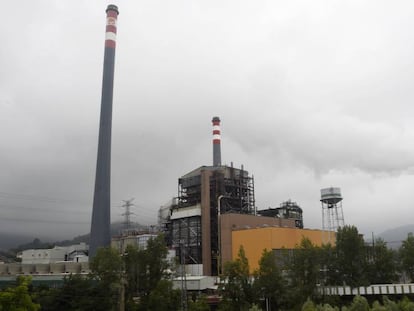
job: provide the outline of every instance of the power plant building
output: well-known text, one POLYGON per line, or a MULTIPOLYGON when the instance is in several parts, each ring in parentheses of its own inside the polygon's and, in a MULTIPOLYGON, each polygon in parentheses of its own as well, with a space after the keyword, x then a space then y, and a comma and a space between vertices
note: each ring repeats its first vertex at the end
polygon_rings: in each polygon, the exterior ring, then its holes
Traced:
POLYGON ((170 246, 176 249, 181 262, 197 268, 204 275, 217 275, 220 254, 219 243, 220 219, 221 215, 230 213, 235 214, 254 215, 255 209, 253 178, 244 170, 226 166, 202 166, 178 179, 179 194, 176 203, 171 209, 170 221, 167 225, 168 229, 168 241, 170 246))
POLYGON ((290 201, 292 200, 287 200, 289 201, 282 202, 278 208, 270 208, 265 210, 261 210, 257 212, 259 216, 264 216, 281 218, 288 219, 294 219, 295 221, 295 227, 303 229, 302 228, 304 227, 303 222, 303 212, 301 207, 295 202, 290 201))
POLYGON ((326 239, 327 234, 333 237, 332 243, 335 244, 335 233, 322 230, 306 229, 291 227, 262 226, 262 227, 243 229, 236 228, 232 230, 231 235, 232 244, 231 249, 233 259, 237 257, 240 247, 242 245, 249 262, 250 273, 259 268, 259 261, 264 250, 273 251, 278 259, 286 250, 293 249, 297 246, 299 246, 303 238, 307 238, 316 246, 321 246, 326 239))
POLYGON ((257 215, 254 191, 254 178, 242 167, 237 169, 232 165, 221 165, 221 141, 220 120, 217 116, 212 119, 213 127, 213 166, 202 166, 178 178, 178 196, 172 202, 170 206, 165 206, 160 209, 159 220, 166 235, 167 245, 175 250, 180 263, 186 266, 187 273, 194 275, 219 275, 222 267, 225 262, 233 259, 232 248, 232 231, 238 228, 243 229, 267 226, 295 228, 303 225, 302 218, 302 212, 300 208, 295 208, 297 218, 283 217, 277 217, 273 215, 257 215))
MULTIPOLYGON (((221 140, 220 121, 219 117, 213 117, 212 121, 213 127, 213 166, 202 166, 184 175, 178 179, 178 196, 169 209, 168 217, 161 217, 168 245, 175 249, 181 263, 186 265, 195 275, 217 275, 219 270, 220 252, 220 218, 221 214, 233 213, 251 215, 255 214, 254 180, 243 167, 239 169, 232 166, 221 165, 221 140)), ((159 214, 165 214, 164 208, 159 214)))

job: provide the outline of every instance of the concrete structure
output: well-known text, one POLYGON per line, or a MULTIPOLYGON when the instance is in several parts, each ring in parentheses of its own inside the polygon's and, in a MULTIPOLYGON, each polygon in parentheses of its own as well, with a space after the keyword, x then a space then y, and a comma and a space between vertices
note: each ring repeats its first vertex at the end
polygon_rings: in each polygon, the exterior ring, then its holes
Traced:
POLYGON ((84 243, 80 243, 80 244, 68 246, 56 246, 51 249, 31 249, 22 251, 21 255, 19 256, 22 260, 22 265, 31 264, 48 264, 63 261, 84 262, 88 262, 88 246, 84 243))
POLYGON ((0 288, 3 288, 15 285, 17 277, 22 275, 27 276, 31 276, 33 286, 46 285, 52 287, 57 287, 62 285, 64 281, 64 278, 71 274, 79 274, 84 276, 88 275, 90 271, 88 262, 59 262, 61 263, 41 264, 23 264, 19 263, 7 264, 0 264, 0 288))
POLYGON ((320 230, 302 229, 291 227, 284 227, 267 226, 263 227, 260 227, 248 229, 234 229, 231 234, 232 246, 231 244, 232 258, 236 259, 241 245, 242 246, 249 261, 250 271, 252 272, 258 268, 258 264, 264 249, 271 250, 278 252, 285 249, 293 249, 300 244, 301 241, 304 237, 309 239, 314 245, 318 246, 322 245, 326 235, 336 236, 334 233, 320 230))
POLYGON ((155 238, 158 236, 155 234, 143 234, 139 232, 135 232, 131 231, 126 234, 112 238, 111 243, 111 247, 118 250, 121 254, 125 253, 127 247, 130 246, 136 247, 140 249, 146 249, 147 247, 148 240, 151 239, 155 238))
POLYGON ((365 296, 381 296, 396 295, 400 296, 407 295, 414 295, 414 284, 410 283, 404 283, 402 284, 376 284, 368 286, 355 287, 343 286, 320 286, 316 289, 320 295, 333 296, 354 296, 358 295, 365 296))
POLYGON ((88 246, 84 242, 79 244, 65 247, 57 246, 51 249, 31 249, 22 251, 19 257, 23 260, 21 263, 0 264, 0 287, 9 285, 15 281, 17 276, 22 275, 28 275, 32 276, 32 281, 33 285, 46 284, 50 286, 58 286, 62 284, 65 277, 70 274, 79 274, 86 275, 90 272, 88 258, 88 246))
POLYGON ((89 262, 53 262, 55 263, 41 264, 24 264, 20 263, 0 264, 0 276, 13 276, 15 277, 19 275, 62 275, 62 280, 65 275, 72 273, 81 274, 86 274, 90 272, 89 266, 89 262))
MULTIPOLYGON (((237 253, 242 241, 234 239, 233 232, 240 231, 247 232, 256 228, 266 228, 270 227, 279 228, 284 228, 295 229, 295 219, 286 219, 271 217, 267 217, 251 215, 237 214, 221 214, 221 226, 220 230, 221 234, 221 268, 226 261, 234 260, 237 256, 237 253), (232 250, 237 249, 236 255, 232 250)), ((262 237, 257 236, 258 240, 262 237)), ((259 243, 255 245, 261 245, 259 243)), ((262 249, 260 253, 261 256, 262 249)))
POLYGON ((183 284, 181 283, 185 282, 186 283, 185 288, 186 286, 187 291, 196 291, 198 292, 216 288, 215 281, 216 283, 216 279, 215 277, 203 276, 187 276, 183 277, 178 277, 173 279, 173 286, 175 289, 179 289, 183 288, 183 284))
POLYGON ((116 40, 118 8, 114 5, 108 5, 106 12, 107 16, 103 75, 100 122, 97 161, 92 217, 90 245, 90 258, 95 255, 97 248, 109 246, 111 241, 110 232, 110 186, 111 164, 111 147, 112 115, 113 87, 114 75, 115 54, 116 40))

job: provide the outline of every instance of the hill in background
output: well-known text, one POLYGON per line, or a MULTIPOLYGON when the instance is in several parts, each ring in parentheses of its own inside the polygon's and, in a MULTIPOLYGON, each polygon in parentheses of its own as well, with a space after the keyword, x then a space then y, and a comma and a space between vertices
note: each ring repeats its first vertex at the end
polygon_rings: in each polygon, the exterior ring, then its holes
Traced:
MULTIPOLYGON (((66 246, 76 244, 78 244, 82 242, 89 243, 90 234, 89 233, 70 239, 58 241, 54 241, 50 239, 42 238, 44 237, 39 238, 35 236, 31 236, 6 233, 0 233, 0 251, 3 250, 4 251, 12 249, 16 252, 27 249, 31 249, 50 248, 56 245, 61 246, 66 246)), ((111 223, 111 236, 121 235, 122 231, 126 229, 124 223, 111 223)), ((133 224, 133 229, 138 230, 144 230, 149 227, 138 224, 133 224)))
POLYGON ((414 224, 408 224, 410 225, 406 225, 386 230, 377 236, 381 238, 386 242, 387 242, 387 246, 390 248, 397 249, 401 246, 403 239, 404 241, 407 237, 408 233, 414 233, 414 224))

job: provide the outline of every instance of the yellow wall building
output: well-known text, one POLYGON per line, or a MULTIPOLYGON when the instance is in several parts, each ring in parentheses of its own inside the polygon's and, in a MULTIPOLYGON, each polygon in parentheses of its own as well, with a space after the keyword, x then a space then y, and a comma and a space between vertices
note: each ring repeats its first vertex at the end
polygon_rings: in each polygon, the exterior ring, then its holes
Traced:
POLYGON ((271 250, 284 249, 292 249, 299 245, 303 237, 308 238, 315 246, 320 246, 330 238, 332 240, 333 233, 321 230, 305 229, 294 228, 274 227, 260 227, 262 228, 232 230, 232 259, 237 258, 240 247, 242 245, 249 261, 250 271, 252 272, 259 268, 258 264, 264 249, 271 250))

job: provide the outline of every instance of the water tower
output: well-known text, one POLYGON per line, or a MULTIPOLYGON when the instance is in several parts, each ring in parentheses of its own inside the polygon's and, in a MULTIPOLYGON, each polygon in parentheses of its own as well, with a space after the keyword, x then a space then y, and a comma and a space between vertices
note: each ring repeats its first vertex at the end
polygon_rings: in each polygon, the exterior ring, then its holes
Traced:
POLYGON ((342 207, 342 199, 341 192, 340 188, 334 187, 327 188, 321 189, 321 194, 322 214, 323 230, 328 232, 324 243, 329 243, 333 242, 334 232, 336 232, 338 228, 344 226, 344 219, 342 207))

